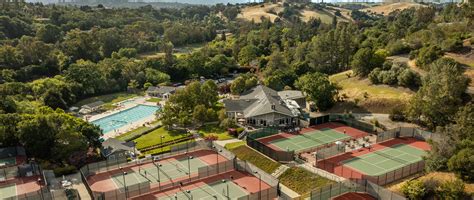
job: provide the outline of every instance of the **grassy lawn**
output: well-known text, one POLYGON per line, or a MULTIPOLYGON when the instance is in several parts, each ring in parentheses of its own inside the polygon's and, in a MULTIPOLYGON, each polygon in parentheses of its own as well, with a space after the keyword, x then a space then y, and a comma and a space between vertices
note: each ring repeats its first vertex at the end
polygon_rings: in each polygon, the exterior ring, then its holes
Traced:
POLYGON ((234 137, 228 134, 227 130, 221 128, 216 124, 208 124, 210 125, 205 125, 198 129, 198 132, 204 137, 211 135, 216 135, 218 138, 218 140, 225 140, 234 138, 234 137))
POLYGON ((156 121, 151 123, 152 127, 147 127, 143 126, 130 131, 120 135, 115 138, 122 140, 128 140, 126 139, 134 136, 134 135, 142 133, 142 132, 150 129, 160 123, 158 122, 160 121, 156 121))
POLYGON ((160 144, 161 142, 161 136, 166 136, 163 138, 163 142, 165 142, 177 139, 186 136, 186 134, 182 132, 171 130, 173 131, 169 131, 162 127, 153 131, 134 140, 136 144, 137 149, 139 149, 150 146, 160 144))
POLYGON ((173 145, 166 146, 162 148, 158 148, 147 151, 141 152, 143 155, 154 155, 164 152, 170 151, 172 146, 186 143, 187 142, 192 142, 195 140, 193 139, 191 140, 190 140, 182 142, 177 143, 173 145))
POLYGON ((159 98, 150 98, 145 101, 149 102, 153 102, 156 103, 161 101, 163 99, 159 98))
MULTIPOLYGON (((357 105, 362 108, 369 112, 385 113, 389 112, 392 107, 397 105, 401 102, 406 101, 415 93, 407 88, 399 87, 393 87, 386 85, 372 85, 368 79, 361 79, 352 75, 348 78, 347 74, 353 74, 352 70, 347 71, 343 72, 330 76, 329 78, 331 82, 336 83, 342 88, 339 93, 348 97, 346 101, 358 102, 357 105)), ((337 110, 332 112, 338 112, 337 110)), ((351 109, 349 108, 343 108, 346 109, 351 109)))
POLYGON ((229 143, 225 145, 225 147, 226 149, 231 150, 244 145, 247 143, 245 141, 241 141, 239 142, 229 143))
POLYGON ((140 95, 140 94, 124 92, 120 92, 116 93, 97 96, 84 99, 76 103, 74 106, 80 107, 86 104, 92 103, 98 101, 102 101, 105 103, 103 107, 107 110, 109 110, 115 108, 112 104, 132 98, 140 95))
POLYGON ((236 147, 233 145, 235 144, 231 143, 225 146, 228 147, 234 146, 234 148, 230 148, 229 150, 233 152, 239 159, 250 162, 251 163, 257 167, 270 174, 276 170, 281 164, 266 157, 261 154, 255 150, 245 145, 241 145, 236 147))
POLYGON ((330 184, 334 183, 334 181, 321 177, 302 168, 296 167, 291 167, 280 176, 279 179, 281 183, 304 197, 310 194, 311 191, 317 188, 330 184))

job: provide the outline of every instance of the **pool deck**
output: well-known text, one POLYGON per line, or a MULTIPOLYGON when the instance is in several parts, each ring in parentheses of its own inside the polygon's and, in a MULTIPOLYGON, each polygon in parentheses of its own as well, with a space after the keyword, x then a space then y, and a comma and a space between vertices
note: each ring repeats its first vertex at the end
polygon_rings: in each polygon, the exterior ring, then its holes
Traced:
MULTIPOLYGON (((104 117, 109 116, 122 111, 133 107, 139 104, 143 105, 156 106, 157 106, 157 104, 153 102, 148 102, 146 101, 147 97, 135 97, 130 103, 130 99, 126 100, 124 100, 128 102, 126 104, 122 104, 122 102, 116 103, 119 107, 110 111, 106 111, 106 112, 91 116, 87 119, 84 116, 84 120, 91 122, 92 121, 100 119, 104 117)), ((153 115, 148 117, 147 117, 129 124, 123 126, 119 128, 114 131, 104 132, 102 137, 104 140, 115 137, 132 130, 143 126, 145 123, 155 121, 157 116, 153 115)))

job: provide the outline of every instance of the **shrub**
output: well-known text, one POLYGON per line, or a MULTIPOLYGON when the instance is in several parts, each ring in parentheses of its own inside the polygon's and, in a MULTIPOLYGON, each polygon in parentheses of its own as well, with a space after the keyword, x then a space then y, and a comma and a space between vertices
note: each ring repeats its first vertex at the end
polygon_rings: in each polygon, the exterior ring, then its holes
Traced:
POLYGON ((464 195, 464 190, 465 186, 463 182, 461 180, 457 179, 458 180, 451 181, 447 181, 443 183, 436 188, 436 194, 440 199, 447 200, 456 200, 461 199, 464 195))
POLYGON ((398 85, 406 87, 419 87, 421 83, 421 78, 419 74, 409 69, 405 69, 399 74, 397 78, 398 80, 398 85))
POLYGON ((65 175, 68 175, 76 172, 77 170, 78 169, 74 166, 72 165, 68 165, 63 167, 58 167, 54 168, 53 173, 54 171, 55 176, 58 177, 65 175))
POLYGON ((380 75, 381 77, 382 75, 382 83, 389 85, 395 85, 397 82, 397 78, 396 74, 392 71, 382 71, 380 75))
POLYGON ((406 119, 404 111, 404 107, 402 106, 396 106, 391 109, 389 115, 389 119, 393 121, 404 121, 406 119))
POLYGON ((394 42, 387 45, 387 49, 390 53, 390 55, 396 55, 408 53, 410 52, 410 47, 402 41, 400 40, 398 40, 394 42))
POLYGON ((470 181, 474 180, 474 149, 470 148, 465 148, 461 150, 456 154, 450 158, 447 164, 450 171, 451 171, 455 172, 457 176, 464 180, 470 181))
POLYGON ((245 129, 241 127, 238 127, 236 130, 236 131, 238 134, 242 133, 245 129))
POLYGON ((462 48, 463 47, 462 40, 458 38, 449 38, 445 40, 441 43, 441 49, 444 51, 456 51, 462 48))
POLYGON ((439 47, 435 45, 431 45, 433 46, 429 46, 421 48, 418 54, 416 62, 416 65, 421 68, 426 69, 426 67, 434 61, 441 57, 443 53, 439 47))
POLYGON ((413 200, 422 199, 426 194, 426 189, 424 183, 420 180, 411 180, 402 185, 401 190, 402 193, 409 199, 413 200))
POLYGON ((369 73, 368 77, 371 82, 371 83, 376 84, 382 83, 381 82, 379 78, 380 74, 382 70, 380 68, 376 68, 369 73))

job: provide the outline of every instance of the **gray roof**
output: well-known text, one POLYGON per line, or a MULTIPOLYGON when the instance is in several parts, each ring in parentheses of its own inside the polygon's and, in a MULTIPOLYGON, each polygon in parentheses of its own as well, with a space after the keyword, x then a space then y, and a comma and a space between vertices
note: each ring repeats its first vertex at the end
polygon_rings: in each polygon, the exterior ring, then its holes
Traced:
POLYGON ((225 100, 224 102, 227 111, 243 112, 246 117, 252 117, 272 113, 274 112, 289 116, 295 116, 295 115, 290 108, 288 108, 286 104, 276 91, 267 87, 262 85, 259 85, 246 92, 241 95, 239 100, 225 100))
POLYGON ((150 86, 147 90, 146 92, 150 92, 163 94, 168 93, 172 93, 176 91, 177 87, 169 86, 160 86, 156 87, 154 86, 150 86))
POLYGON ((26 156, 26 153, 24 148, 19 146, 15 147, 8 147, 0 148, 0 159, 7 158, 9 158, 19 156, 26 156))
POLYGON ((305 98, 305 97, 301 91, 295 90, 285 90, 283 91, 279 91, 278 94, 282 99, 292 99, 292 100, 301 98, 305 98))
POLYGON ((104 104, 104 102, 102 101, 97 101, 95 102, 83 105, 82 108, 90 108, 88 109, 98 107, 104 104))
POLYGON ((113 138, 109 138, 102 143, 102 154, 106 157, 118 151, 134 151, 135 144, 133 141, 127 142, 113 138))

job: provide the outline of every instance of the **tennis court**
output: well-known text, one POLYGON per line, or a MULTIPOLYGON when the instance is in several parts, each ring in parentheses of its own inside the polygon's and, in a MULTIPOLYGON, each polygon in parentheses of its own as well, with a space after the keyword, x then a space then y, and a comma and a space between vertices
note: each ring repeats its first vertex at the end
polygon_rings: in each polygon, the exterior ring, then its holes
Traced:
POLYGON ((0 186, 0 197, 5 198, 9 198, 16 197, 17 195, 17 188, 15 183, 11 184, 0 186))
POLYGON ((285 138, 282 138, 270 141, 268 143, 277 147, 283 150, 294 151, 298 152, 319 147, 336 141, 345 140, 351 138, 351 137, 347 135, 333 130, 329 128, 319 130, 315 130, 294 136, 285 138))
POLYGON ((390 147, 385 148, 371 153, 361 155, 341 162, 346 166, 356 170, 364 174, 372 176, 376 176, 390 172, 394 170, 399 169, 422 160, 422 156, 423 156, 427 153, 420 149, 411 146, 406 144, 397 144, 390 147))
POLYGON ((16 158, 14 157, 8 157, 10 158, 6 158, 0 159, 0 166, 4 166, 8 165, 8 166, 12 165, 16 165, 16 158))
POLYGON ((193 174, 198 172, 198 168, 206 166, 208 165, 202 161, 198 158, 192 157, 185 157, 178 159, 168 159, 141 166, 132 170, 128 171, 126 175, 123 175, 123 173, 119 173, 111 176, 116 186, 121 189, 124 188, 124 185, 132 185, 146 182, 155 183, 162 182, 160 183, 171 182, 169 181, 185 178, 189 176, 189 173, 193 174), (188 166, 191 166, 189 171, 188 166), (123 183, 125 178, 125 184, 123 183))
POLYGON ((167 200, 167 199, 171 200, 180 199, 193 199, 208 200, 223 199, 221 200, 228 199, 237 199, 247 195, 247 192, 230 180, 222 180, 224 181, 219 181, 212 183, 203 185, 199 187, 195 188, 191 190, 181 190, 173 195, 169 195, 158 198, 160 199, 167 200))

